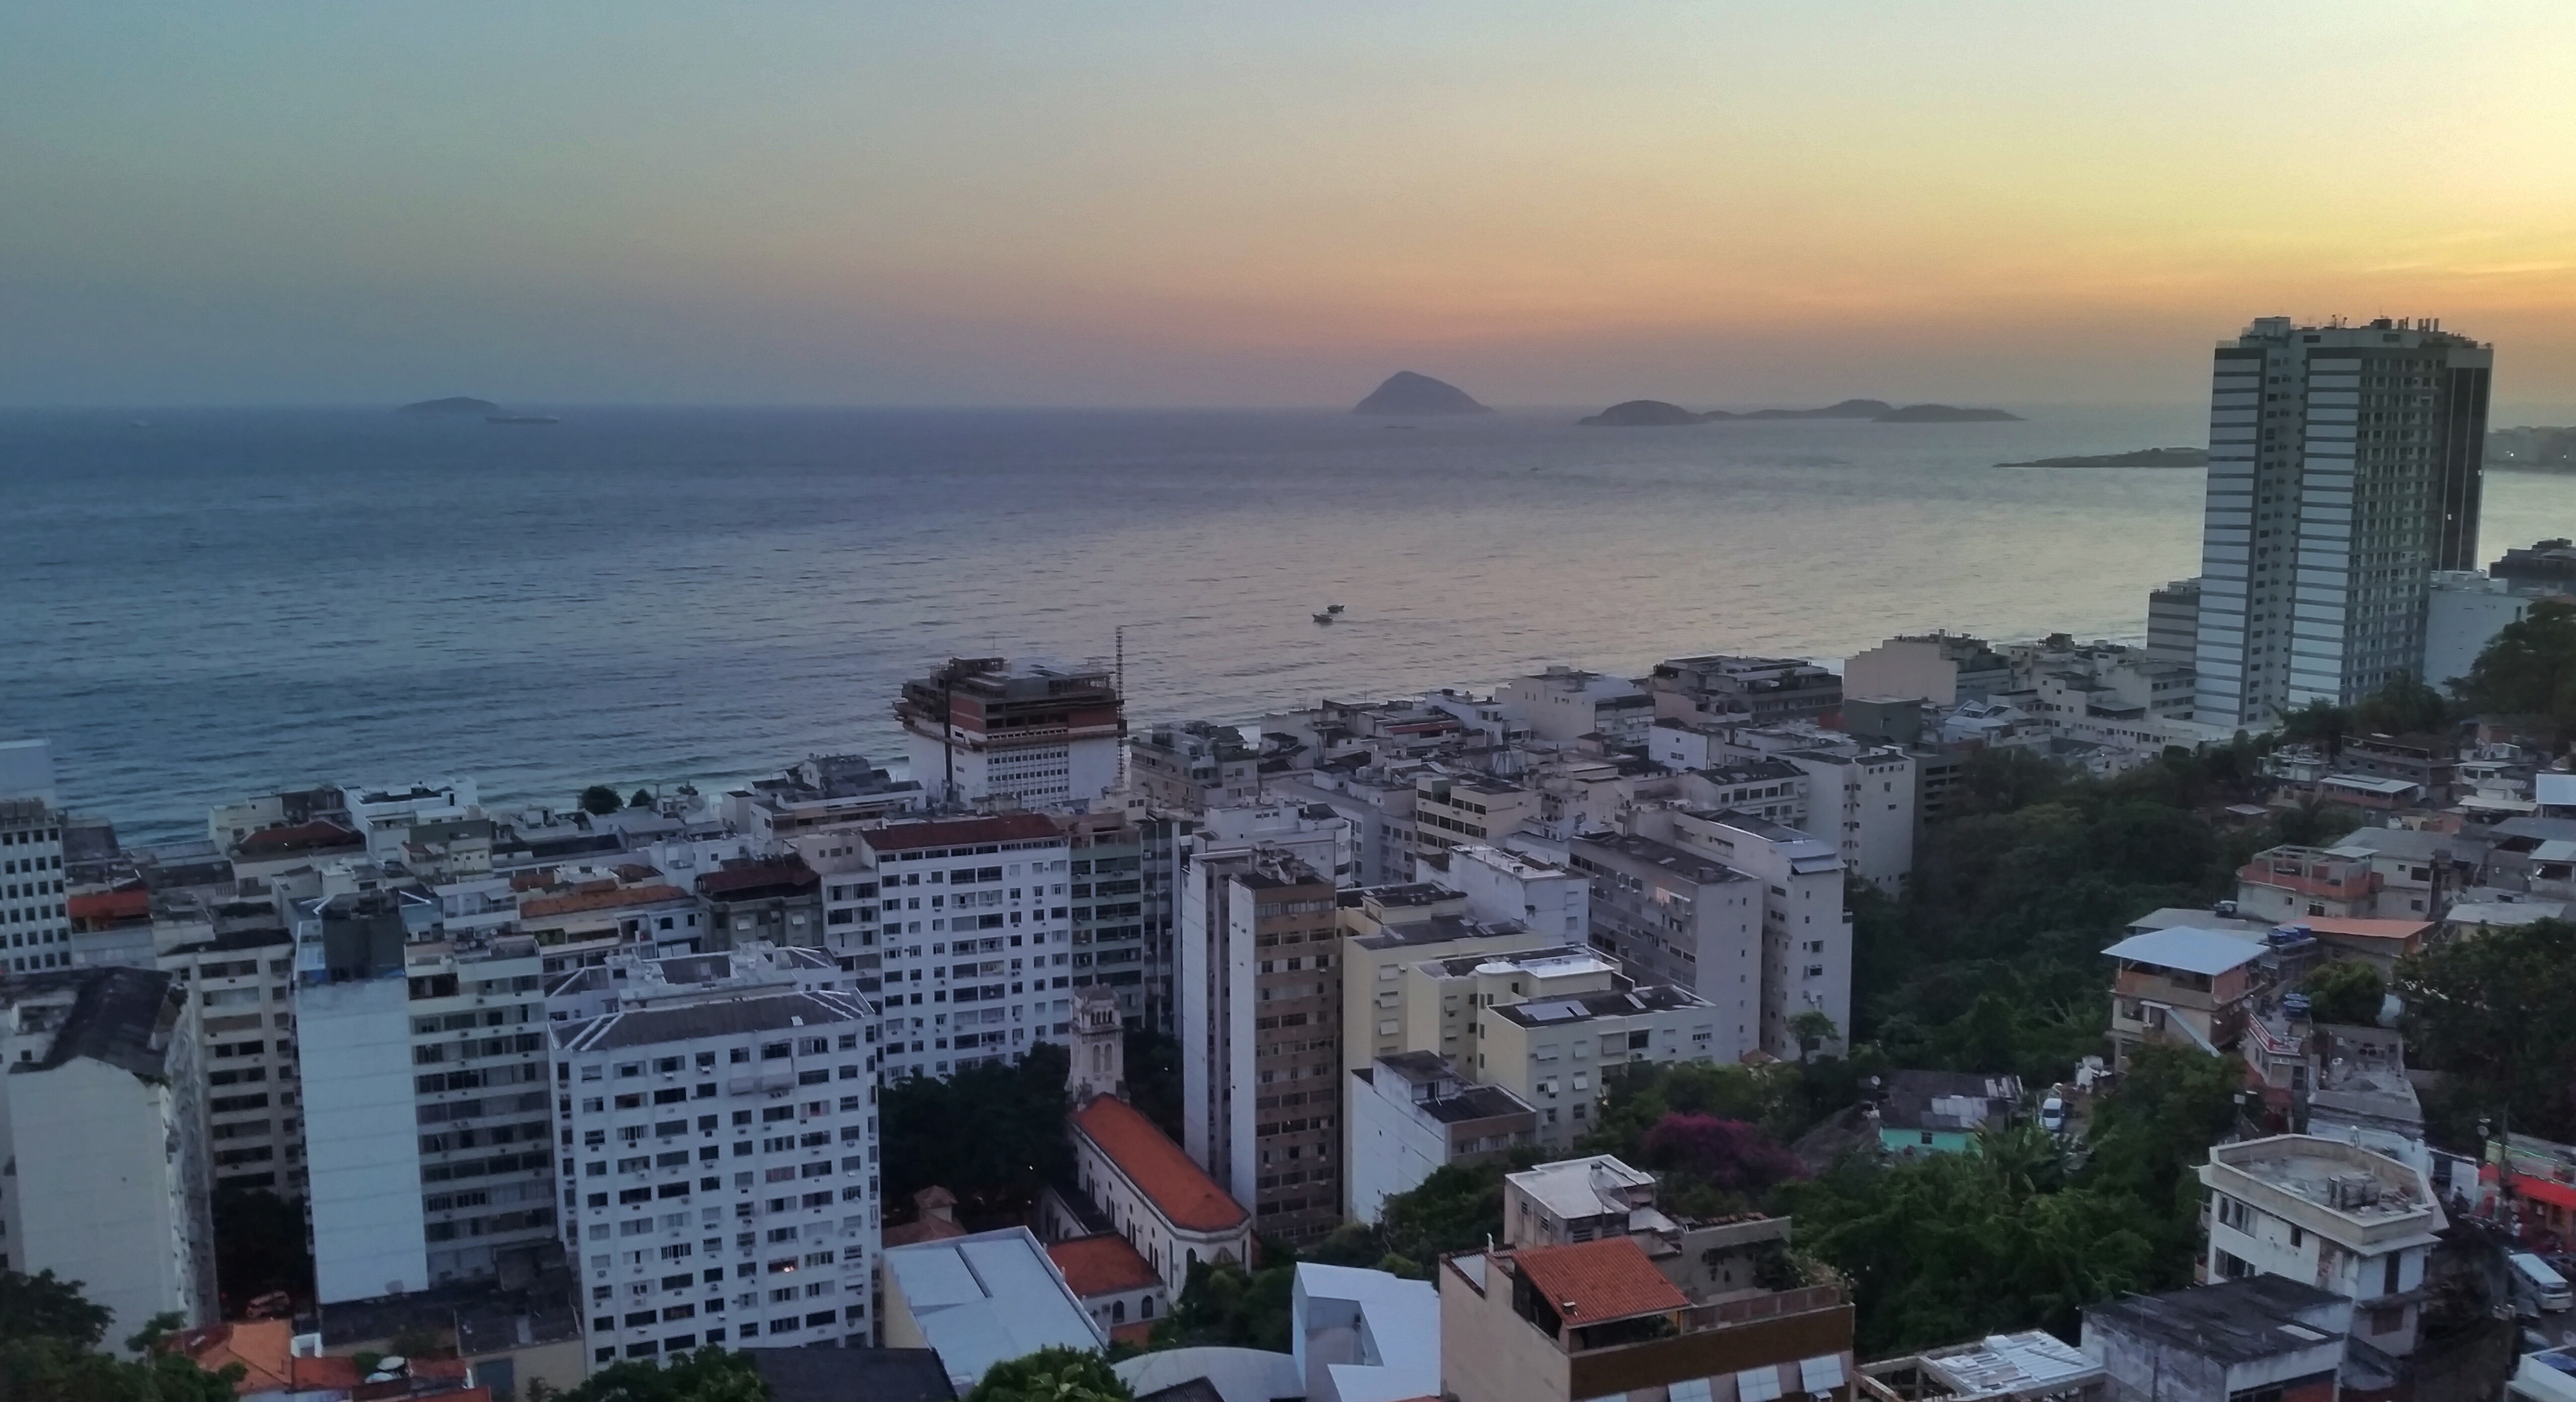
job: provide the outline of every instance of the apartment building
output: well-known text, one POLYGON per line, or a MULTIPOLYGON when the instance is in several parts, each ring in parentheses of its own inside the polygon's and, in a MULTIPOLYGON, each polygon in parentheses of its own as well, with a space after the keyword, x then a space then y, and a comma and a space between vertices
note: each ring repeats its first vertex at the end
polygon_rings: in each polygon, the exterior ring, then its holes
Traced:
POLYGON ((8 969, 14 973, 69 968, 74 961, 64 873, 63 815, 46 796, 0 797, 0 923, 0 931, 6 931, 8 969))
POLYGON ((1415 879, 1420 836, 1416 813, 1415 776, 1423 766, 1410 763, 1357 769, 1312 769, 1269 778, 1262 790, 1269 799, 1308 807, 1325 806, 1349 824, 1353 837, 1353 870, 1349 878, 1358 885, 1398 885, 1415 879))
POLYGON ((390 892, 298 902, 291 912, 297 959, 295 1008, 317 1290, 323 1304, 359 1300, 543 1266, 557 1255, 553 1133, 541 952, 525 937, 437 938, 433 905, 390 892))
POLYGON ((1647 810, 1636 815, 1637 831, 1721 862, 1749 877, 1759 890, 1762 943, 1760 1049, 1784 1059, 1796 1059, 1812 1051, 1839 1048, 1849 1031, 1852 954, 1850 915, 1844 906, 1844 863, 1835 846, 1803 831, 1737 811, 1647 810), (1822 1015, 1836 1030, 1830 1035, 1799 1029, 1814 1023, 1808 1014, 1822 1015))
POLYGON ((1582 947, 1537 931, 1519 920, 1481 920, 1469 914, 1467 896, 1436 885, 1420 883, 1343 892, 1337 917, 1341 931, 1342 1069, 1357 1072, 1379 1056, 1420 1049, 1453 1058, 1470 1053, 1460 986, 1444 984, 1443 964, 1462 960, 1469 968, 1525 952, 1582 947))
POLYGON ((940 1076, 985 1061, 1017 1060, 1033 1042, 1070 1033, 1072 980, 1071 843, 1066 831, 1045 814, 1017 813, 992 816, 904 820, 850 834, 877 877, 879 991, 884 1027, 881 1060, 889 1076, 940 1076))
POLYGON ((2201 583, 2197 577, 2168 583, 2149 594, 2147 640, 2144 651, 2148 657, 2165 662, 2189 664, 2196 660, 2201 583))
POLYGON ((2392 1359, 2414 1353, 2428 1293, 2426 1273, 2430 1255, 2447 1223, 2426 1169, 2340 1140, 2300 1135, 2284 1135, 2214 1146, 2198 1173, 2209 1194, 2200 1277, 2205 1283, 2271 1275, 2307 1282, 2353 1303, 2352 1340, 2392 1359))
POLYGON ((715 953, 656 959, 629 954, 562 978, 548 994, 554 1072, 567 1160, 562 1241, 586 1292, 586 1342, 594 1366, 715 1346, 866 1343, 872 1338, 871 1283, 878 1245, 875 1008, 850 986, 856 979, 817 951, 752 943, 715 953))
POLYGON ((2013 674, 2010 662, 1980 637, 1938 632, 1930 634, 1900 635, 1850 657, 1844 662, 1843 689, 1849 697, 1919 699, 1946 709, 1966 700, 1980 699, 2010 688, 2013 674))
POLYGON ((1442 1381, 1459 1402, 1577 1402, 1581 1399, 1662 1394, 1686 1402, 1771 1402, 1788 1394, 1835 1402, 1853 1400, 1852 1309, 1832 1282, 1802 1283, 1788 1289, 1700 1287, 1695 1295, 1665 1276, 1637 1238, 1624 1234, 1557 1245, 1524 1245, 1467 1252, 1444 1259, 1438 1273, 1442 1381))
POLYGON ((2115 1068, 2125 1063, 2137 1045, 2149 1042, 2175 1043, 2214 1053, 2235 1043, 2255 997, 2271 985, 2259 964, 2266 946, 2252 938, 2228 932, 2174 926, 2132 935, 2103 951, 2115 964, 2109 1034, 2115 1068))
POLYGON ((1351 1147, 1346 1158, 1351 1217, 1370 1224, 1379 1221, 1387 1198, 1412 1190, 1441 1167, 1487 1162, 1536 1143, 1537 1112, 1500 1086, 1474 1084, 1442 1056, 1417 1050, 1382 1056, 1352 1074, 1348 1097, 1351 1147))
POLYGON ((1540 673, 1508 679, 1496 688, 1493 703, 1512 725, 1526 731, 1532 739, 1562 746, 1593 733, 1613 742, 1632 742, 1639 739, 1656 714, 1654 697, 1634 681, 1557 664, 1540 673))
POLYGON ((1194 856, 1186 874, 1178 946, 1185 1149, 1236 1199, 1254 1210, 1256 1231, 1294 1242, 1319 1238, 1341 1222, 1341 998, 1335 879, 1287 851, 1267 846, 1194 856))
POLYGON ((1461 846, 1493 844, 1542 818, 1543 800, 1537 791, 1485 775, 1470 773, 1421 772, 1414 776, 1414 824, 1418 856, 1435 857, 1461 846))
POLYGON ((915 779, 895 780, 887 770, 874 766, 864 754, 846 754, 812 755, 777 778, 758 780, 724 795, 721 809, 725 822, 737 832, 765 843, 787 841, 805 834, 889 818, 918 807, 925 801, 924 786, 915 779))
POLYGON ((2427 597, 2432 571, 2474 569, 2493 348, 2423 323, 2382 318, 2363 325, 2297 325, 2287 317, 2265 317, 2215 350, 2200 599, 2196 622, 2194 718, 2219 726, 2261 726, 2316 699, 2346 705, 2421 667, 2425 653, 2427 597))
POLYGON ((908 735, 911 774, 937 803, 955 804, 1011 801, 1028 808, 1082 806, 1096 801, 1118 784, 1120 753, 1126 730, 1122 699, 1107 669, 1068 670, 1036 660, 954 659, 925 678, 905 682, 894 713, 908 735))
POLYGON ((1537 1111, 1536 1142, 1547 1148, 1565 1148, 1588 1131, 1604 1089, 1600 1078, 1607 1068, 1629 1062, 1715 1061, 1721 1015, 1706 1000, 1668 984, 1631 983, 1612 974, 1607 988, 1593 992, 1546 996, 1481 1007, 1475 1018, 1478 1047, 1472 1069, 1477 1081, 1505 1089, 1537 1111))
POLYGON ((1237 729, 1202 720, 1155 726, 1128 741, 1129 788, 1155 807, 1181 813, 1200 813, 1210 808, 1252 805, 1262 798, 1258 748, 1246 742, 1237 729))
POLYGON ((1840 712, 1844 691, 1843 679, 1828 669, 1807 660, 1717 654, 1670 659, 1658 664, 1644 683, 1654 696, 1656 717, 1764 725, 1824 719, 1840 712))
POLYGON ((1109 990, 1124 1024, 1141 1026, 1148 1015, 1153 948, 1149 941, 1142 871, 1147 843, 1146 826, 1122 813, 1057 816, 1068 841, 1071 912, 1071 986, 1076 989, 1096 987, 1109 990))
POLYGON ((167 974, 143 969, 101 968, 0 975, 0 1148, 0 1269, 80 1281, 86 1298, 111 1312, 104 1338, 119 1342, 165 1312, 193 1327, 217 1316, 210 1192, 200 1104, 204 1089, 184 993, 167 974))
POLYGON ((1680 793, 1689 808, 1734 808, 1836 843, 1851 874, 1891 892, 1910 874, 1917 832, 1939 801, 1927 792, 1935 769, 1955 769, 1955 761, 1808 725, 1764 727, 1732 727, 1718 733, 1715 753, 1735 762, 1768 761, 1793 766, 1806 776, 1803 817, 1770 810, 1777 800, 1756 792, 1732 798, 1685 778, 1680 793))
POLYGON ((1583 944, 1588 934, 1590 881, 1570 868, 1494 846, 1478 845, 1453 848, 1442 880, 1465 897, 1467 914, 1480 921, 1516 922, 1565 944, 1583 944))
POLYGON ((306 1173, 294 992, 295 944, 282 924, 268 923, 178 943, 160 952, 155 961, 186 1001, 204 1084, 206 1121, 204 1140, 214 1185, 271 1191, 292 1201, 304 1197, 306 1173))
POLYGON ((1763 1046, 1765 893, 1753 877, 1714 858, 1647 837, 1598 832, 1568 844, 1568 865, 1590 880, 1590 941, 1640 977, 1689 989, 1709 1004, 1722 1023, 1708 1050, 1717 1059, 1734 1060, 1763 1046))

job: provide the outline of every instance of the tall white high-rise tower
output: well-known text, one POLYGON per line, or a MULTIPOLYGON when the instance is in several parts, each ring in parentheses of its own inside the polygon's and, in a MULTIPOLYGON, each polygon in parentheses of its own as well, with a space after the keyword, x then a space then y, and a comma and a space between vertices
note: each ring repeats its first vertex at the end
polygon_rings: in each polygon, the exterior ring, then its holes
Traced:
POLYGON ((2348 704, 2421 667, 2429 578, 2435 570, 2474 569, 2492 349, 2423 321, 2379 319, 2364 325, 2301 326, 2270 316, 2215 351, 2200 601, 2197 620, 2195 720, 2258 727, 2317 699, 2348 704))

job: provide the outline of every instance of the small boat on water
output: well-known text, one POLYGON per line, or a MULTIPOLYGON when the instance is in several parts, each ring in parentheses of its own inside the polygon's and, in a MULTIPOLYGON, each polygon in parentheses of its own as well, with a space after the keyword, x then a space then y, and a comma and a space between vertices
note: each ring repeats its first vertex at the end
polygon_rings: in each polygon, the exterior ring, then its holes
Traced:
POLYGON ((1315 623, 1329 625, 1335 621, 1334 614, 1330 612, 1318 612, 1311 615, 1315 623))
POLYGON ((504 425, 547 425, 558 424, 562 421, 558 417, 535 415, 486 415, 487 424, 504 425))
POLYGON ((1333 615, 1338 615, 1343 613, 1345 606, 1338 603, 1327 605, 1326 612, 1333 615))

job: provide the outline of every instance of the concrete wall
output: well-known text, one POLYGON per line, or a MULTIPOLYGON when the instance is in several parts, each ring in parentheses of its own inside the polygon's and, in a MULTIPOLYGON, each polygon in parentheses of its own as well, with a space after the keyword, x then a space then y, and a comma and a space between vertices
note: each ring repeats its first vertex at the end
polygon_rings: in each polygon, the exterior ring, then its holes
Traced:
POLYGON ((1386 1197, 1411 1190, 1447 1161, 1448 1140, 1444 1127, 1410 1113, 1410 1084, 1392 1075, 1379 1074, 1382 1086, 1354 1071, 1345 1082, 1345 1109, 1351 1128, 1345 1173, 1349 1184, 1349 1213, 1364 1223, 1377 1223, 1386 1197))
POLYGON ((423 1289, 430 1285, 425 1243, 407 983, 401 976, 350 983, 305 986, 298 991, 299 1056, 307 1140, 308 1185, 319 1299, 327 1304, 423 1289))
POLYGON ((113 1313, 104 1338, 114 1348, 160 1313, 176 1313, 191 1327, 214 1318, 216 1304, 211 1295, 211 1223, 197 1219, 208 1207, 202 1191, 189 1190, 195 1133, 181 1121, 194 1118, 193 1087, 174 1087, 78 1056, 53 1070, 7 1077, 7 1104, 20 1234, 9 1250, 13 1267, 31 1272, 48 1269, 82 1283, 85 1296, 113 1313))
POLYGON ((1447 1262, 1439 1269, 1441 1374, 1445 1392, 1462 1402, 1569 1402, 1570 1362, 1551 1340, 1510 1309, 1510 1282, 1489 1258, 1483 1261, 1487 1287, 1481 1292, 1447 1262))

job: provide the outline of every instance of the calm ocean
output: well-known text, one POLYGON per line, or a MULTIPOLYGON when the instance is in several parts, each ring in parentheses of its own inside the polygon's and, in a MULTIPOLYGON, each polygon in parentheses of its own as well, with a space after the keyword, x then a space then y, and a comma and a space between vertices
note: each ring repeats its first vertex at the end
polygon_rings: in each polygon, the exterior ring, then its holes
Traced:
MULTIPOLYGON (((1780 422, 1637 430, 1576 429, 1571 413, 1513 414, 1395 429, 1339 414, 570 409, 556 426, 508 427, 350 411, 0 414, 0 737, 52 736, 68 804, 113 818, 130 841, 199 833, 210 803, 276 785, 472 774, 490 799, 566 801, 585 784, 722 783, 832 749, 900 757, 888 707, 900 679, 950 655, 1106 656, 1124 623, 1132 718, 1250 718, 1271 705, 1491 679, 1555 660, 1634 670, 1668 654, 1725 649, 1837 658, 1900 630, 2138 636, 2148 588, 2196 569, 2200 472, 1998 469, 1997 461, 2202 441, 2202 410, 2034 409, 2030 423, 1953 425, 1780 422), (1330 601, 1348 608, 1331 628, 1308 617, 1330 601)), ((2485 552, 2576 528, 2576 479, 2490 474, 2485 552)))

